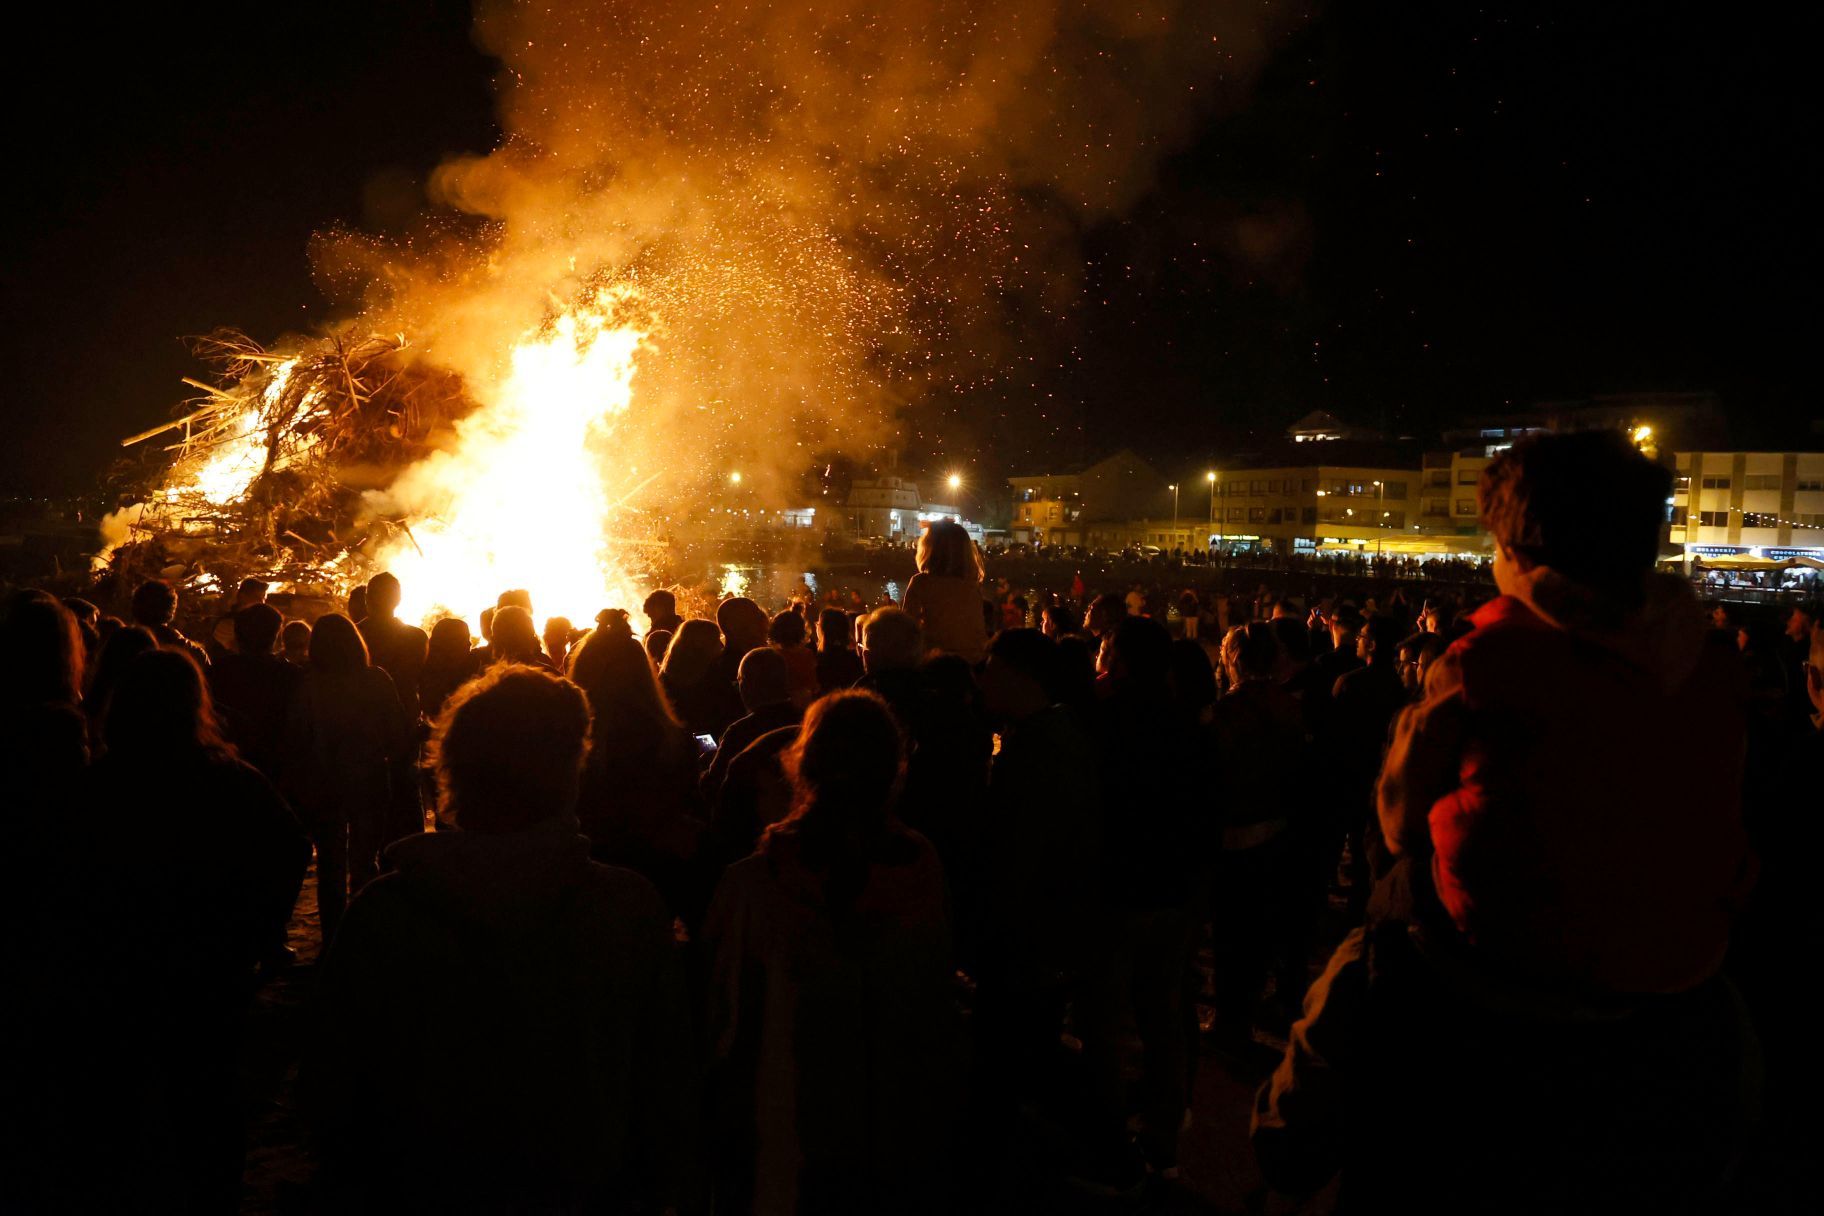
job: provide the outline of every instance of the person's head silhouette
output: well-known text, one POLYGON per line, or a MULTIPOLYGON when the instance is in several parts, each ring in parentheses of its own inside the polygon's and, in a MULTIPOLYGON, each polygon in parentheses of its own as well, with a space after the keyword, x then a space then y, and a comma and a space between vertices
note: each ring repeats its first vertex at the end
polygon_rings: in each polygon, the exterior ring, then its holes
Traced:
POLYGON ((587 749, 590 718, 585 696, 576 685, 545 672, 503 663, 453 693, 434 729, 429 750, 438 785, 440 818, 468 832, 512 833, 571 815, 577 799, 580 769, 587 749))

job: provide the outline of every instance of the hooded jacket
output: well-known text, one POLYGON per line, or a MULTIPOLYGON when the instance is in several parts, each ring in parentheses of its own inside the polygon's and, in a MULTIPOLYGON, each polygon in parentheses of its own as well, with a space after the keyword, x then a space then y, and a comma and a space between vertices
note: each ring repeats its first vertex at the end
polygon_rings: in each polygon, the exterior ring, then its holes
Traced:
POLYGON ((1430 860, 1437 895, 1459 931, 1488 956, 1547 987, 1618 993, 1668 993, 1692 988, 1717 971, 1727 946, 1729 927, 1752 882, 1753 866, 1741 821, 1740 789, 1745 741, 1744 693, 1735 656, 1709 643, 1695 600, 1678 580, 1651 575, 1642 607, 1629 614, 1546 567, 1524 575, 1520 594, 1499 597, 1474 614, 1475 630, 1450 647, 1428 675, 1425 697, 1400 717, 1378 789, 1379 819, 1391 852, 1430 860))
POLYGON ((323 966, 321 1004, 323 1033, 312 1085, 330 1186, 382 1206, 394 1201, 425 1209, 447 1203, 464 1210, 642 1210, 675 1201, 690 1163, 695 1086, 680 963, 668 913, 651 885, 635 874, 591 862, 574 820, 564 816, 512 834, 441 832, 402 840, 385 854, 394 869, 369 884, 350 907, 323 966))

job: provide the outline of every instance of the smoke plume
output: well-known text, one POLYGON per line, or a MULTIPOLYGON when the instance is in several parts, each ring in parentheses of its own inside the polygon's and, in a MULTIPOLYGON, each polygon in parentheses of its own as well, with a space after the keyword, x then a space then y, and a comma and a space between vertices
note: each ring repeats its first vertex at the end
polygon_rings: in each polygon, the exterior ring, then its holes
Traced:
POLYGON ((1066 327, 1079 290, 1081 232, 1129 208, 1153 186, 1155 166, 1212 115, 1239 105, 1268 52, 1304 14, 1273 3, 1179 0, 1074 3, 1052 0, 901 0, 888 4, 596 0, 534 5, 481 0, 475 21, 478 43, 499 60, 500 147, 442 164, 428 187, 433 210, 409 235, 385 237, 341 230, 318 239, 319 278, 376 329, 410 334, 420 357, 462 373, 485 398, 511 342, 603 283, 633 285, 649 337, 640 353, 634 404, 616 436, 652 493, 688 492, 731 468, 777 479, 822 450, 863 454, 898 440, 932 386, 966 384, 999 372, 1017 327, 1066 327))

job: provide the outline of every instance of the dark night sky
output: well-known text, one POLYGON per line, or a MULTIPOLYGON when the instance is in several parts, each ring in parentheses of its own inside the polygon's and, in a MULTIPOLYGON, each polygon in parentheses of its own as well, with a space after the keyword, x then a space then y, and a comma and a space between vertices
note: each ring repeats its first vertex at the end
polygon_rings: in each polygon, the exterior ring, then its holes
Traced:
MULTIPOLYGON (((1245 112, 1214 123, 1162 169, 1159 186, 1131 216, 1088 233, 1089 275, 1072 351, 972 402, 974 436, 1009 462, 1093 453, 1128 442, 1151 452, 1213 449, 1250 426, 1271 430, 1314 407, 1420 436, 1454 414, 1599 391, 1710 388, 1722 393, 1740 444, 1817 447, 1806 425, 1823 411, 1799 371, 1817 309, 1802 303, 1813 218, 1799 183, 1817 145, 1810 21, 1791 7, 1432 2, 1397 5, 1331 4, 1275 55, 1245 112), (1050 394, 1083 437, 1028 434, 1031 394, 1050 394)), ((306 259, 309 233, 335 223, 371 220, 386 181, 419 177, 446 155, 495 143, 488 62, 469 42, 467 4, 408 0, 400 3, 144 8, 103 17, 74 5, 52 10, 7 77, 11 124, 0 483, 8 491, 68 492, 93 485, 125 433, 162 420, 197 367, 178 338, 230 323, 266 339, 326 316, 306 259)))

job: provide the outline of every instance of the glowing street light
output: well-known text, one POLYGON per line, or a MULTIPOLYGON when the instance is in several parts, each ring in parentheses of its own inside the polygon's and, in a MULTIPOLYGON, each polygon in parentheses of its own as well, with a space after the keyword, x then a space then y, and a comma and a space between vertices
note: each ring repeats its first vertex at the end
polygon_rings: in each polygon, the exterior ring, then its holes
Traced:
POLYGON ((1377 488, 1378 494, 1377 506, 1382 508, 1380 519, 1377 526, 1377 564, 1381 557, 1385 530, 1389 513, 1384 510, 1385 486, 1381 480, 1374 480, 1373 485, 1377 488))
POLYGON ((1218 481, 1218 473, 1212 470, 1206 473, 1206 480, 1209 486, 1210 500, 1210 521, 1212 526, 1217 528, 1217 547, 1220 552, 1220 524, 1218 519, 1216 502, 1218 481))
POLYGON ((729 484, 738 486, 742 481, 742 474, 738 471, 734 471, 729 474, 729 484))
POLYGON ((964 481, 960 475, 956 473, 951 473, 947 479, 947 483, 950 490, 954 492, 960 490, 964 481))

